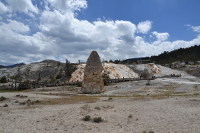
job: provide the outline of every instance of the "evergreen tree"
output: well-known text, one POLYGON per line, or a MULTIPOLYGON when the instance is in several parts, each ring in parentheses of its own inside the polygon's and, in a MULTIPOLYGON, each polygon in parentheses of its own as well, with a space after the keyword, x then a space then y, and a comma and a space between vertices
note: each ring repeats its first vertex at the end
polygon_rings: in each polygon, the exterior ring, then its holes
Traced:
POLYGON ((7 83, 7 80, 5 76, 3 76, 0 80, 1 83, 7 83))
POLYGON ((77 68, 66 59, 65 72, 65 77, 69 80, 71 77, 71 75, 76 69, 77 68))

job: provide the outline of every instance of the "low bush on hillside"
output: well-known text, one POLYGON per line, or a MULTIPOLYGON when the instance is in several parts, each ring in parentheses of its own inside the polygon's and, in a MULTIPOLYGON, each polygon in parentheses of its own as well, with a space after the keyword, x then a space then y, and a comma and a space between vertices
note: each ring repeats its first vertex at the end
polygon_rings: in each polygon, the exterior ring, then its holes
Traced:
POLYGON ((90 121, 91 119, 92 118, 88 115, 86 116, 81 120, 87 121, 90 121))
POLYGON ((3 101, 7 99, 3 96, 1 96, 0 99, 0 101, 3 101))
POLYGON ((102 122, 104 120, 100 117, 95 117, 94 119, 93 117, 93 122, 98 123, 102 122))

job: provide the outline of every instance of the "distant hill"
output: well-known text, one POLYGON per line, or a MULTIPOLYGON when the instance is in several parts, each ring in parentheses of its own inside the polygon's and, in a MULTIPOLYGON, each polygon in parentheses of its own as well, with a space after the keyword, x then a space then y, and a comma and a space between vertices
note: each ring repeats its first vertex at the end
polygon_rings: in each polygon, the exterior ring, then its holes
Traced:
POLYGON ((181 48, 176 50, 170 51, 172 52, 165 51, 159 55, 157 56, 151 56, 151 58, 150 58, 152 62, 154 62, 158 64, 164 64, 171 63, 177 61, 182 61, 186 62, 189 61, 193 61, 195 62, 200 60, 200 45, 196 45, 192 46, 188 48, 181 48))
POLYGON ((0 64, 0 68, 13 68, 17 66, 27 65, 24 63, 19 63, 17 64, 7 66, 1 65, 0 64))
POLYGON ((58 61, 52 60, 46 60, 39 62, 35 62, 28 64, 21 63, 9 66, 4 66, 3 65, 4 69, 0 69, 0 78, 4 76, 9 79, 14 79, 16 76, 16 80, 21 82, 28 81, 47 82, 55 82, 58 80, 62 81, 60 80, 66 81, 71 78, 71 73, 75 71, 76 67, 76 66, 67 61, 65 62, 67 63, 62 63, 58 61))

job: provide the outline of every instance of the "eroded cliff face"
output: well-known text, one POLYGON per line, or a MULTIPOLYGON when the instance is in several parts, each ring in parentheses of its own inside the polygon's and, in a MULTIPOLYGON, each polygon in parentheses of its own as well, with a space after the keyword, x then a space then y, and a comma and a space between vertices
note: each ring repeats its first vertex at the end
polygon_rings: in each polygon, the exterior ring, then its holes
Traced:
POLYGON ((87 63, 84 70, 84 73, 82 87, 81 89, 82 93, 99 93, 103 91, 104 89, 104 84, 102 76, 103 67, 98 54, 96 51, 92 51, 92 52, 89 57, 87 61, 87 63))

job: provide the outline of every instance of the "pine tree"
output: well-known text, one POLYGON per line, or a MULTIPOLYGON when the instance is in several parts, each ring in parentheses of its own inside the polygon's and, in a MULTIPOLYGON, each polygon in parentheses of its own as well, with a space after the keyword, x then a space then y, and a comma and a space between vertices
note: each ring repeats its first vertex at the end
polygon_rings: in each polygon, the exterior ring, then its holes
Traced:
POLYGON ((3 76, 0 80, 1 83, 7 83, 7 80, 5 76, 3 76))

